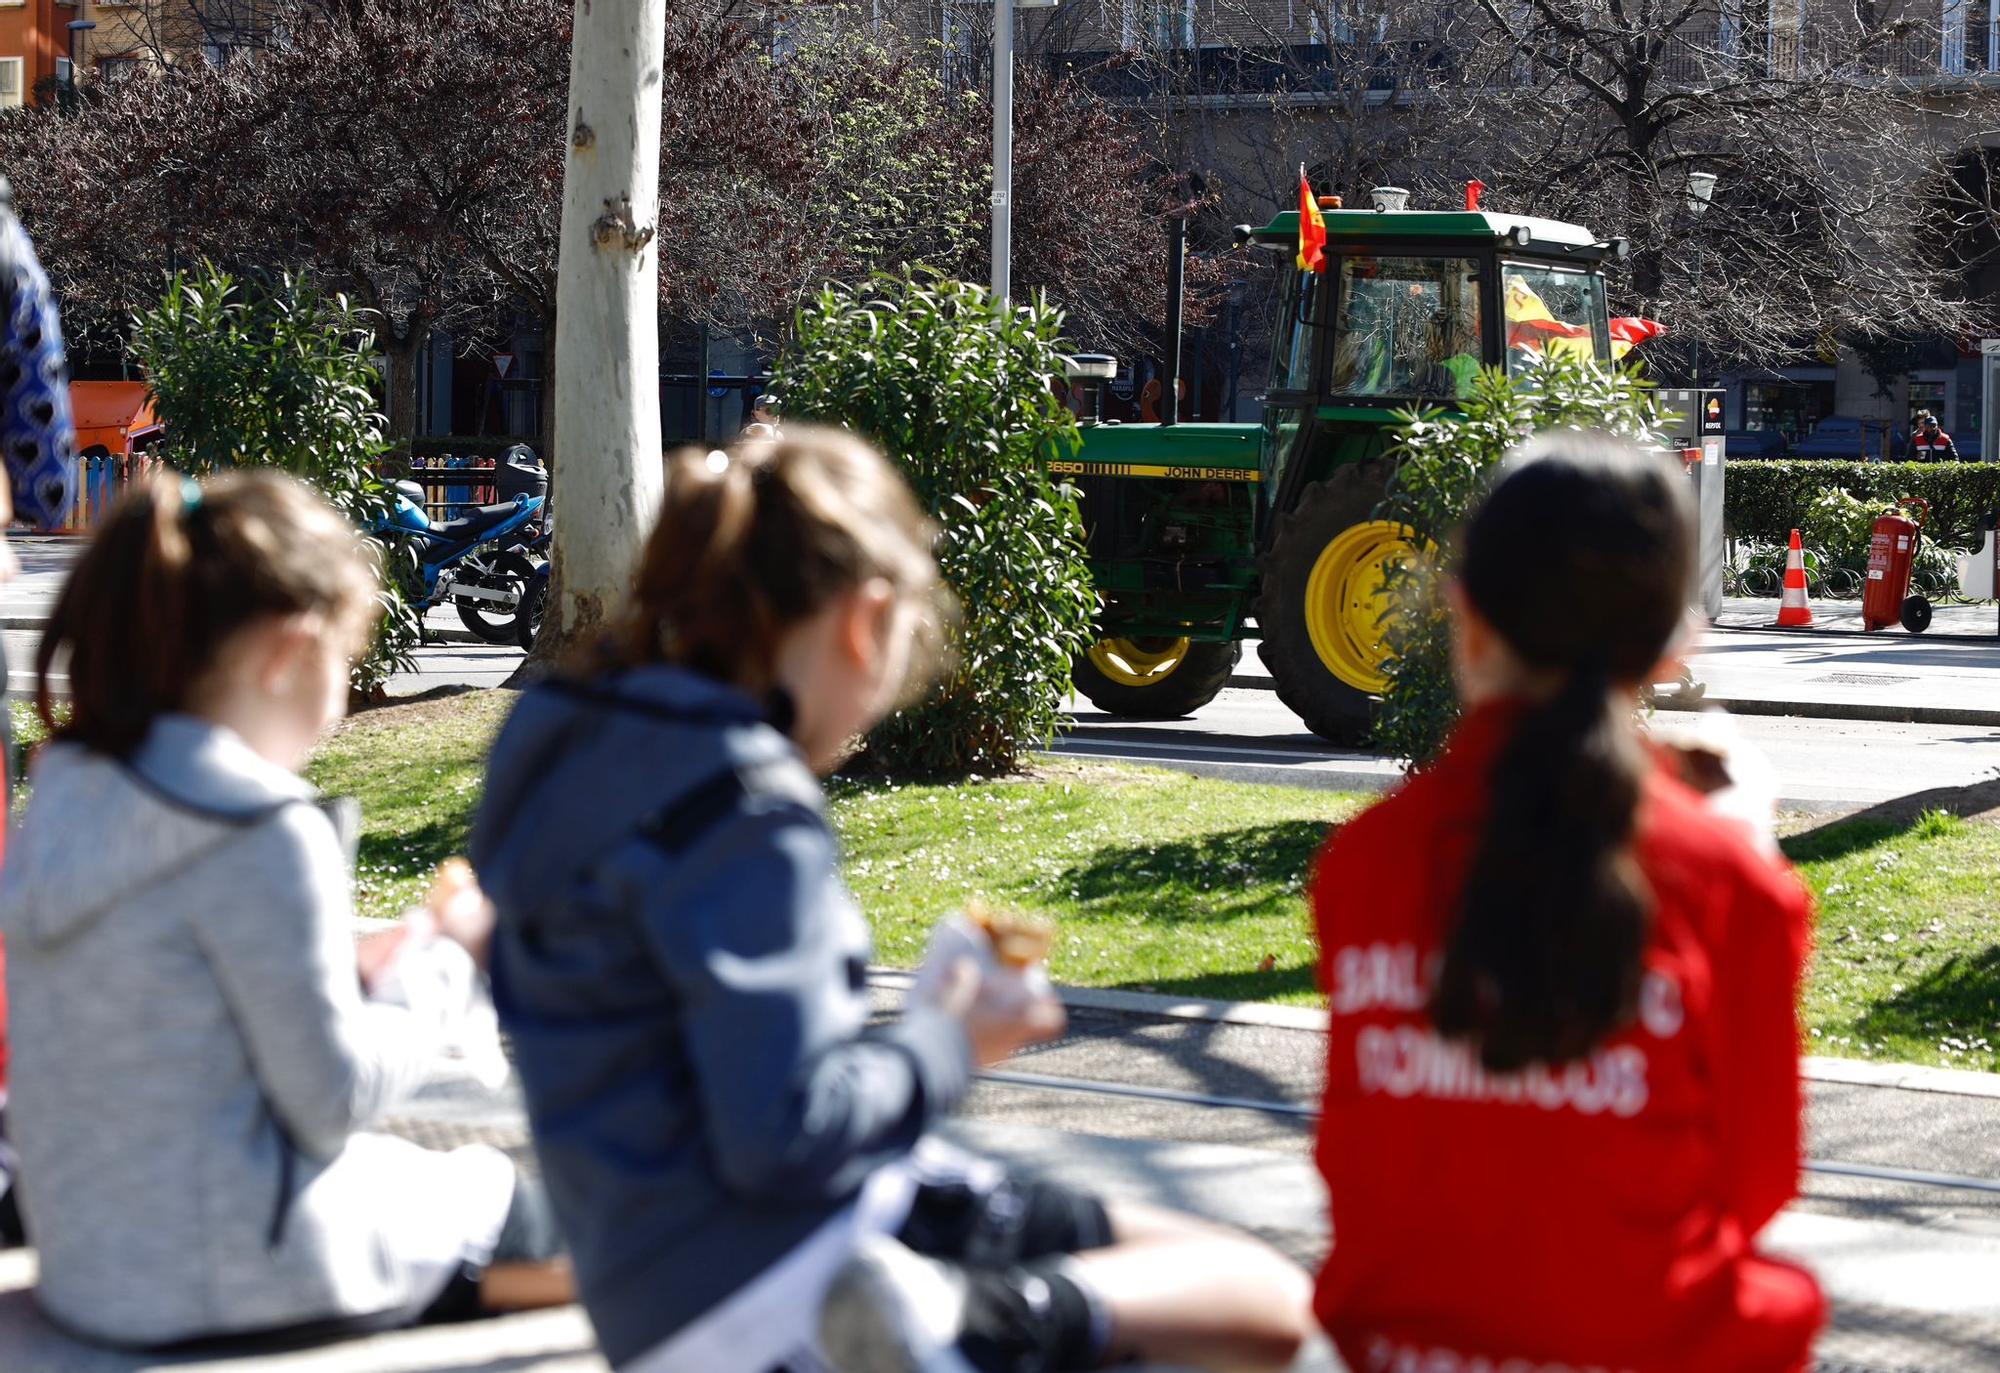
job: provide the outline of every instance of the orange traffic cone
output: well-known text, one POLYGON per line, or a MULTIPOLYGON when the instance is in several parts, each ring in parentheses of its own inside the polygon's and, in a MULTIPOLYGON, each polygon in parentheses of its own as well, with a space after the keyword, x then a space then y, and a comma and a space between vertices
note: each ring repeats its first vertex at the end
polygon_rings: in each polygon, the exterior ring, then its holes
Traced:
POLYGON ((1790 536, 1780 609, 1776 623, 1777 627, 1811 627, 1814 622, 1808 602, 1807 580, 1803 562, 1803 553, 1800 532, 1793 528, 1790 536))

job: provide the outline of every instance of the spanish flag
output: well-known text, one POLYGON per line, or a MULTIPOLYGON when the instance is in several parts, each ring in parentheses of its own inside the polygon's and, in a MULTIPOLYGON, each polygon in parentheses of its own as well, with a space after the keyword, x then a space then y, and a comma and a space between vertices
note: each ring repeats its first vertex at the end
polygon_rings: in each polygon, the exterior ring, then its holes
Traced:
POLYGON ((1322 272, 1326 266, 1324 251, 1327 237, 1325 220, 1308 182, 1305 167, 1300 165, 1299 214, 1299 244, 1297 264, 1300 271, 1322 272))

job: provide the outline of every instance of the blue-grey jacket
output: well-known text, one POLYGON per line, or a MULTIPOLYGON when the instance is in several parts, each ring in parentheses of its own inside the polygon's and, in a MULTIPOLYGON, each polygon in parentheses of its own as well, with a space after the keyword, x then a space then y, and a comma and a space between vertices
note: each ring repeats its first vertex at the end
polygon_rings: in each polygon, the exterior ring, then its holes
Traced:
POLYGON ((663 1341, 774 1263, 842 1207, 874 1168, 901 1156, 965 1093, 972 1066, 962 1026, 936 1009, 917 1009, 892 1026, 868 1027, 868 929, 840 880, 820 789, 793 745, 746 695, 688 671, 654 666, 583 684, 547 683, 526 693, 496 743, 471 855, 500 915, 491 961, 495 998, 513 1046, 547 1183, 573 1252, 582 1298, 614 1367, 663 1341))

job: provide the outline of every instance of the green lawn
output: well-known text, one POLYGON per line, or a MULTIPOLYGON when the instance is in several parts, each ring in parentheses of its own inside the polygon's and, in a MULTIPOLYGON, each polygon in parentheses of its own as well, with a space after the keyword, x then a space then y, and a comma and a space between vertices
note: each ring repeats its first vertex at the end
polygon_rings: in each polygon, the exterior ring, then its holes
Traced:
MULTIPOLYGON (((1328 827, 1364 804, 1363 798, 1228 783, 1118 765, 1059 760, 1029 778, 952 787, 844 781, 833 784, 833 817, 847 853, 847 877, 874 923, 883 962, 913 964, 931 923, 972 896, 1048 914, 1060 924, 1053 971, 1066 983, 1310 1004, 1314 952, 1301 891, 1310 858, 1328 827)), ((2000 863, 2000 823, 1930 813, 1902 818, 1889 813, 1799 828, 1784 843, 1820 900, 1820 936, 1804 1005, 1812 1052, 2000 1071, 2000 923, 1990 915, 2000 863)), ((370 711, 345 724, 314 757, 310 776, 326 791, 360 796, 365 814, 359 876, 362 913, 391 917, 422 896, 436 862, 463 850, 488 745, 513 697, 486 691, 370 711)))

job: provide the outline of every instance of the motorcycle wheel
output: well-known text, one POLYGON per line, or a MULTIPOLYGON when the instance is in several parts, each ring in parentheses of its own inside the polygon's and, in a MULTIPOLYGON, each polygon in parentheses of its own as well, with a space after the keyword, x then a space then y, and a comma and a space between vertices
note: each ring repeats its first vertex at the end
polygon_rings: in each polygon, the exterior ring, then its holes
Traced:
POLYGON ((544 616, 549 579, 548 563, 544 563, 537 568, 523 595, 523 608, 516 621, 517 644, 525 652, 532 651, 535 640, 539 635, 544 616))
POLYGON ((496 613, 485 609, 494 602, 455 602, 460 619, 468 630, 484 642, 497 645, 510 645, 516 642, 522 596, 536 573, 536 565, 521 550, 513 549, 502 554, 493 562, 491 575, 483 584, 490 587, 497 583, 511 591, 516 601, 512 612, 496 613))

